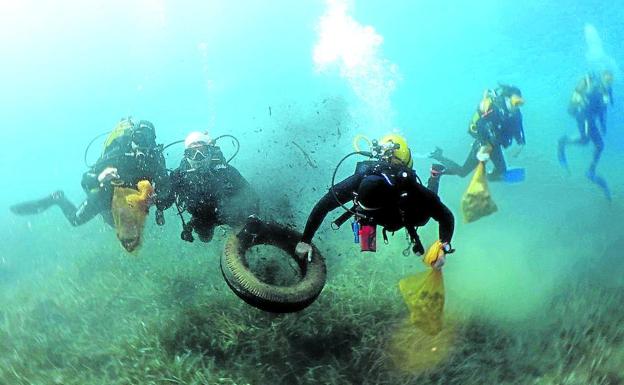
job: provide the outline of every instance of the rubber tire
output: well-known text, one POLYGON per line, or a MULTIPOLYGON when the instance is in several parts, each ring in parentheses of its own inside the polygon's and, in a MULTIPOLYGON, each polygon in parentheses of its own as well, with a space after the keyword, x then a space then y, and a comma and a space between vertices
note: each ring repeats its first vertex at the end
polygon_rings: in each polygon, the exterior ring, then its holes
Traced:
POLYGON ((231 234, 226 242, 220 263, 222 273, 228 285, 234 293, 250 305, 265 311, 277 313, 287 313, 300 311, 314 302, 321 292, 326 282, 326 264, 324 259, 317 248, 313 245, 314 256, 310 263, 305 259, 301 260, 294 253, 295 247, 301 238, 301 234, 292 229, 276 223, 266 223, 259 220, 245 226, 238 234, 231 234), (295 285, 284 286, 272 285, 258 279, 249 268, 245 256, 246 252, 250 247, 262 244, 272 245, 286 251, 298 264, 302 272, 302 277, 295 285))

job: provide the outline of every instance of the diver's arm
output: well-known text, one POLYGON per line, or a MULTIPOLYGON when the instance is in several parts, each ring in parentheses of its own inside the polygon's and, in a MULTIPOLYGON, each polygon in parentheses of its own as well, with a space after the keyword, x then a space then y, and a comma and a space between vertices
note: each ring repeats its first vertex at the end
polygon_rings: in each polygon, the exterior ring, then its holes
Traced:
POLYGON ((525 135, 523 127, 523 122, 521 114, 519 110, 514 117, 514 121, 513 122, 514 126, 515 126, 513 131, 514 133, 514 137, 517 143, 517 144, 522 145, 522 146, 526 144, 525 135))
POLYGON ((248 210, 252 210, 247 214, 251 215, 259 213, 259 197, 255 190, 251 185, 234 166, 227 165, 227 178, 232 184, 234 194, 239 195, 245 197, 245 201, 249 204, 248 210))
POLYGON ((167 171, 165 164, 164 158, 161 153, 161 160, 158 164, 154 179, 156 197, 155 200, 155 204, 158 210, 162 211, 171 206, 172 202, 167 205, 165 199, 172 199, 169 197, 173 195, 172 190, 172 184, 171 177, 167 171))
POLYGON ((96 191, 100 189, 100 184, 98 180, 98 173, 93 169, 86 171, 82 176, 81 185, 84 191, 88 193, 92 191, 96 191))
POLYGON ((231 185, 233 190, 237 192, 242 191, 246 189, 250 189, 251 187, 249 183, 235 167, 228 165, 226 165, 224 170, 225 174, 225 178, 231 185))
POLYGON ((175 169, 171 174, 168 178, 167 176, 168 184, 167 189, 163 189, 161 193, 160 191, 157 196, 156 205, 159 210, 165 210, 172 206, 175 201, 177 192, 179 192, 181 183, 181 173, 179 169, 175 169))
POLYGON ((421 194, 423 194, 424 203, 429 209, 430 216, 439 223, 439 238, 442 243, 450 243, 454 232, 454 216, 448 207, 442 203, 438 196, 424 187, 425 186, 421 186, 421 194))
POLYGON ((361 175, 355 174, 335 185, 333 189, 335 193, 335 197, 330 189, 317 203, 314 207, 308 218, 301 241, 309 244, 323 221, 326 215, 331 211, 343 204, 349 201, 353 198, 353 194, 358 188, 362 178, 361 175))
POLYGON ((98 173, 98 174, 94 168, 84 173, 82 179, 81 184, 84 190, 87 194, 92 193, 96 193, 110 188, 112 181, 116 181, 120 179, 117 168, 115 167, 106 167, 98 173))

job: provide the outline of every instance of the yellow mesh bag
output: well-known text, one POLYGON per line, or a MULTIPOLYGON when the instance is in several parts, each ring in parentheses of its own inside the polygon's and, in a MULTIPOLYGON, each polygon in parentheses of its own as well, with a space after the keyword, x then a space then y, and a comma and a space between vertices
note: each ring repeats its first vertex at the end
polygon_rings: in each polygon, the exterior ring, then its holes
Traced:
POLYGON ((147 214, 149 209, 150 199, 154 191, 150 182, 146 180, 142 180, 137 185, 137 189, 121 187, 115 187, 114 190, 111 209, 117 236, 122 245, 128 252, 132 252, 138 249, 141 244, 144 225, 147 214))
MULTIPOLYGON (((438 334, 442 329, 442 323, 445 295, 442 271, 431 269, 430 270, 412 275, 402 279, 399 282, 399 288, 410 313, 409 319, 411 323, 419 328, 426 333, 432 335, 438 334)), ((437 240, 429 249, 423 260, 423 262, 429 266, 437 260, 442 244, 437 240)))
POLYGON ((489 215, 497 211, 497 207, 491 196, 487 181, 484 162, 479 162, 474 174, 467 189, 462 197, 461 206, 464 222, 469 223, 477 220, 482 217, 489 215))
POLYGON ((433 369, 449 358, 453 346, 456 334, 454 325, 450 323, 439 333, 435 335, 430 335, 414 327, 408 319, 398 324, 391 332, 386 350, 394 366, 401 371, 416 375, 433 369))

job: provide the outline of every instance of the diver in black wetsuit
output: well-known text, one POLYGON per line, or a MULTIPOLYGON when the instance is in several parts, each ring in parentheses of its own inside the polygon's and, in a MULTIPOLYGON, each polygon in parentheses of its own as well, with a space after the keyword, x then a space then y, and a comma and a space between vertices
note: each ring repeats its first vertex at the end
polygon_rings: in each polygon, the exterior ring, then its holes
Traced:
POLYGON ((111 204, 115 186, 137 188, 137 183, 142 180, 148 180, 154 186, 156 193, 155 203, 157 207, 156 218, 158 224, 164 224, 162 212, 164 208, 158 197, 168 195, 169 181, 161 146, 157 145, 154 126, 151 122, 143 120, 136 123, 129 118, 123 118, 109 136, 106 142, 104 152, 92 168, 83 174, 81 185, 88 196, 78 208, 68 199, 62 191, 57 191, 45 198, 18 204, 10 207, 11 211, 19 215, 28 215, 40 213, 55 205, 59 206, 71 225, 78 226, 83 224, 100 214, 109 225, 113 226, 113 221, 111 213, 111 204))
POLYGON ((185 140, 185 153, 180 165, 171 175, 171 191, 169 196, 163 200, 164 207, 169 207, 176 202, 179 210, 186 210, 192 215, 189 222, 183 223, 182 239, 189 242, 193 241, 193 229, 202 242, 208 242, 212 239, 215 227, 224 224, 235 226, 247 223, 248 219, 258 214, 258 197, 249 184, 237 169, 227 163, 220 149, 206 134, 198 132, 191 132, 185 140))
POLYGON ((572 95, 568 109, 569 114, 576 119, 579 136, 575 138, 564 136, 559 139, 558 146, 558 156, 560 164, 568 170, 568 165, 565 150, 567 145, 586 145, 591 141, 594 146, 594 151, 592 161, 586 175, 590 180, 598 185, 603 191, 608 200, 612 198, 606 181, 596 174, 596 168, 604 148, 604 142, 602 136, 606 134, 606 117, 607 107, 613 104, 613 95, 612 91, 613 75, 610 71, 605 71, 599 76, 594 73, 586 74, 579 82, 572 95))
POLYGON ((506 162, 503 153, 503 148, 509 147, 514 139, 519 146, 518 153, 525 144, 525 137, 521 113, 519 109, 524 103, 521 92, 516 86, 500 85, 497 89, 486 91, 482 100, 474 114, 469 129, 469 134, 475 139, 466 160, 462 166, 448 158, 444 157, 442 149, 438 148, 429 156, 442 163, 446 168, 445 175, 457 175, 463 178, 473 171, 478 164, 480 156, 488 156, 495 168, 488 175, 488 180, 499 180, 503 178, 507 170, 506 162))
MULTIPOLYGON (((301 258, 312 257, 311 240, 325 217, 329 212, 351 201, 355 202, 354 213, 360 226, 371 225, 381 225, 385 231, 393 232, 405 227, 414 245, 413 251, 419 255, 425 252, 416 232, 416 228, 425 224, 433 217, 439 224, 439 237, 445 253, 453 251, 450 244, 454 229, 454 217, 450 210, 441 202, 437 195, 438 182, 442 170, 436 166, 433 170, 429 185, 434 191, 423 186, 411 167, 411 154, 404 139, 396 135, 390 135, 389 142, 400 143, 402 152, 397 152, 388 160, 360 162, 354 174, 334 186, 314 207, 307 221, 301 240, 297 245, 295 253, 301 258)), ((436 261, 435 268, 440 268, 444 263, 444 254, 436 261)))

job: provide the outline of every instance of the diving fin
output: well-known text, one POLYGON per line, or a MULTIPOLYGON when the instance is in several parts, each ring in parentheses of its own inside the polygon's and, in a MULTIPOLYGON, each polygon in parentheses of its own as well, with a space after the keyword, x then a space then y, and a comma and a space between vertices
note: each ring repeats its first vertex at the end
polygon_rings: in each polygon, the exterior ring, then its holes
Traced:
POLYGON ((525 180, 526 173, 524 168, 516 168, 514 169, 508 169, 503 175, 503 180, 507 183, 519 183, 525 180))
POLYGON ((564 169, 568 170, 568 165, 567 158, 565 152, 565 148, 566 142, 565 138, 561 138, 558 143, 558 150, 557 152, 558 160, 560 164, 564 169))
POLYGON ((610 190, 605 179, 597 175, 593 172, 589 171, 586 175, 588 179, 600 187, 603 192, 603 193, 608 201, 611 202, 612 199, 610 190))
POLYGON ((36 200, 28 201, 16 204, 9 207, 10 211, 17 215, 21 216, 38 214, 46 210, 57 203, 60 198, 64 196, 63 191, 57 191, 44 198, 36 200))

